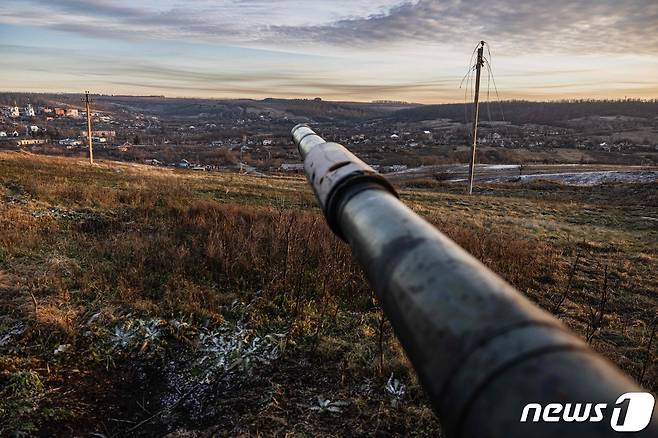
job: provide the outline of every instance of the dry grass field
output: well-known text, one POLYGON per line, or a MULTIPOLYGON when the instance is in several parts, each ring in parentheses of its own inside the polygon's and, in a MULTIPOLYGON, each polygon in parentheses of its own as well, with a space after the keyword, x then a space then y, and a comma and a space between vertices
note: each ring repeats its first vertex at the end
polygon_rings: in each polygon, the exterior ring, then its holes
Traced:
MULTIPOLYGON (((72 436, 94 433, 98 436, 195 436, 255 434, 343 435, 348 434, 437 435, 441 429, 406 359, 348 247, 330 233, 316 207, 312 193, 301 177, 253 177, 227 173, 197 173, 110 162, 90 166, 81 160, 2 151, 0 163, 0 435, 72 436)), ((488 185, 466 198, 459 187, 421 180, 406 182, 400 189, 402 200, 544 308, 553 312, 594 347, 655 393, 658 389, 657 328, 658 291, 658 184, 570 187, 542 181, 524 185, 488 185)))

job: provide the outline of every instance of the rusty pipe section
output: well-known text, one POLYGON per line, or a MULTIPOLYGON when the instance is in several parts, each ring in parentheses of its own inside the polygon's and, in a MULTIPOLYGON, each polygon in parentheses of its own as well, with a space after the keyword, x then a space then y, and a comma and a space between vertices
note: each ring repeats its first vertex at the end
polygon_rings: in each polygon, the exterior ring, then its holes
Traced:
MULTIPOLYGON (((618 435, 610 426, 609 416, 603 421, 520 421, 525 406, 531 402, 545 406, 551 403, 571 404, 572 411, 576 404, 607 404, 609 412, 623 393, 640 391, 639 387, 612 364, 598 355, 553 317, 533 304, 519 292, 398 200, 394 190, 384 178, 340 145, 326 142, 305 125, 297 125, 291 132, 304 160, 306 175, 333 230, 350 244, 356 258, 365 271, 441 422, 449 437, 505 438, 512 437, 604 437, 618 435)), ((657 437, 658 425, 655 418, 644 432, 657 437)))

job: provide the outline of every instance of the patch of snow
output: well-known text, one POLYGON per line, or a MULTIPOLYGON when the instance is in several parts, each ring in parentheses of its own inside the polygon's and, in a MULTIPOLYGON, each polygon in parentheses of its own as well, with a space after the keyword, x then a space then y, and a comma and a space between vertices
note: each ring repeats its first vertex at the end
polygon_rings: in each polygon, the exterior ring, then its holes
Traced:
POLYGON ((518 169, 520 165, 508 164, 504 164, 492 165, 487 164, 483 165, 477 165, 476 170, 499 170, 518 169))
POLYGON ((0 334, 0 347, 3 347, 11 343, 14 338, 17 338, 24 333, 27 327, 25 323, 21 322, 18 322, 0 334))
POLYGON ((651 182, 658 179, 658 171, 592 171, 590 172, 572 172, 545 174, 524 175, 520 177, 522 181, 529 181, 542 179, 547 180, 560 182, 566 184, 588 186, 597 185, 609 182, 621 182, 634 183, 651 182))
POLYGON ((385 388, 388 394, 392 397, 391 404, 393 407, 397 407, 402 401, 406 393, 406 386, 393 376, 393 372, 387 382, 385 388))

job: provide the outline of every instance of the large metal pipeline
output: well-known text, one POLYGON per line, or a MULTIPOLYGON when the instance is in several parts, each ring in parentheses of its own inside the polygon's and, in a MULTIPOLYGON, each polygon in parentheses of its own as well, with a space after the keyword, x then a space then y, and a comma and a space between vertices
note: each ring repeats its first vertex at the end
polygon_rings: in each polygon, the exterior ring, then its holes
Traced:
MULTIPOLYGON (((638 406, 631 400, 625 412, 619 396, 642 391, 637 385, 612 364, 597 354, 553 317, 533 304, 519 292, 402 203, 389 182, 341 145, 325 141, 306 125, 296 125, 291 133, 304 161, 305 172, 331 229, 350 245, 357 260, 364 269, 393 328, 414 367, 447 435, 451 437, 505 438, 512 437, 595 437, 618 436, 611 424, 621 428, 636 417, 638 406), (577 407, 582 419, 569 421, 577 407)), ((640 434, 658 437, 658 423, 649 413, 649 423, 640 434)))

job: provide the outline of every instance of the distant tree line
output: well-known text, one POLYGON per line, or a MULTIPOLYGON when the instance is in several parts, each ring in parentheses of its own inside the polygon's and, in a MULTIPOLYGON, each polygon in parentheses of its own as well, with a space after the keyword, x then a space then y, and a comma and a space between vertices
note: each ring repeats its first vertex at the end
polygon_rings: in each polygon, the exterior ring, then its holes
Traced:
MULTIPOLYGON (((506 121, 516 124, 532 123, 541 124, 547 124, 574 119, 593 116, 622 116, 648 118, 653 119, 658 115, 658 99, 643 100, 639 99, 605 100, 586 100, 565 100, 542 102, 536 102, 521 100, 515 100, 486 103, 481 103, 480 110, 480 120, 506 121)), ((442 104, 438 105, 426 105, 397 111, 389 116, 395 122, 412 122, 424 120, 443 119, 449 119, 461 122, 471 122, 472 112, 472 104, 442 104)))

